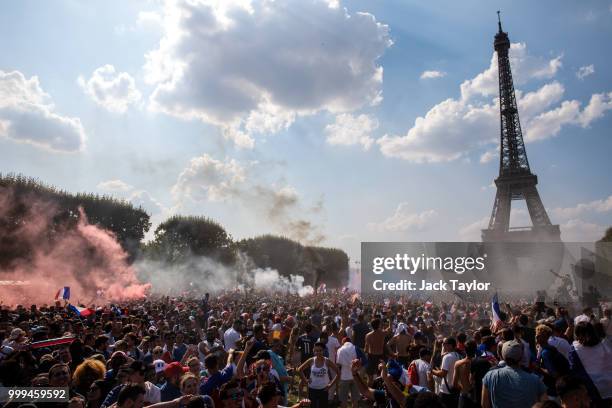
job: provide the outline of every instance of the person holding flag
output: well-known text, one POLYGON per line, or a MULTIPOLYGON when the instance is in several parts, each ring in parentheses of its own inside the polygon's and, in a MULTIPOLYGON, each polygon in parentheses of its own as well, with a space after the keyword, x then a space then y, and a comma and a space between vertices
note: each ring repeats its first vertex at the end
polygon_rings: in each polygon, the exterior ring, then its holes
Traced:
POLYGON ((502 311, 501 313, 497 292, 493 297, 491 303, 492 313, 492 317, 491 332, 496 333, 503 328, 504 323, 502 317, 502 311))

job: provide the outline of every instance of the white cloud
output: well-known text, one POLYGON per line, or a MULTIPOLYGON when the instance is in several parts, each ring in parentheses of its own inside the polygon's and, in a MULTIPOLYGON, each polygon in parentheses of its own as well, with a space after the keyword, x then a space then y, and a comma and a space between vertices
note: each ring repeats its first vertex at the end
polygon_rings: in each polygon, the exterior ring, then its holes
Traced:
POLYGON ((592 201, 585 203, 580 203, 573 207, 561 208, 554 208, 551 212, 552 216, 561 219, 569 219, 578 217, 578 216, 590 213, 597 213, 612 212, 612 194, 606 198, 592 201))
MULTIPOLYGON (((548 61, 541 58, 528 54, 526 43, 512 43, 509 54, 511 67, 515 86, 524 84, 533 79, 548 79, 553 78, 562 66, 562 54, 548 61)), ((490 96, 497 95, 498 91, 498 71, 497 56, 494 52, 491 58, 489 67, 484 71, 472 79, 464 81, 460 86, 462 99, 470 99, 476 96, 490 96)))
POLYGON ((419 163, 452 161, 464 156, 469 152, 492 144, 497 140, 498 124, 498 108, 496 104, 484 104, 480 106, 469 105, 463 101, 449 98, 433 107, 425 116, 416 118, 414 125, 405 136, 398 136, 386 135, 377 140, 382 153, 386 156, 399 158, 419 163))
POLYGON ((60 115, 56 113, 50 97, 41 87, 38 78, 34 76, 28 79, 19 71, 7 72, 0 70, 0 136, 19 142, 31 144, 48 150, 60 152, 76 152, 83 149, 86 137, 84 129, 79 119, 60 115))
POLYGON ((335 117, 335 122, 326 126, 325 131, 327 142, 332 145, 362 145, 364 150, 368 150, 375 140, 371 137, 372 132, 376 130, 379 125, 378 120, 374 117, 369 115, 363 114, 356 116, 349 114, 340 114, 335 117))
POLYGON ((114 192, 124 192, 131 191, 134 187, 123 181, 118 179, 113 180, 109 180, 101 182, 96 186, 96 188, 103 191, 114 192))
POLYGON ((459 235, 461 240, 471 242, 476 242, 481 240, 481 231, 487 227, 489 222, 490 217, 484 217, 480 219, 463 227, 459 231, 459 235))
POLYGON ((445 77, 447 75, 446 72, 434 70, 426 70, 421 74, 420 79, 433 79, 445 77))
POLYGON ((409 203, 400 203, 397 208, 394 214, 382 221, 377 223, 369 223, 368 226, 370 229, 384 232, 385 231, 393 232, 415 230, 422 230, 431 224, 431 222, 437 215, 436 211, 431 209, 416 213, 411 212, 409 203))
POLYGON ((569 242, 593 242, 602 238, 607 227, 602 225, 584 221, 579 219, 572 219, 560 225, 562 240, 569 242))
POLYGON ((137 190, 130 194, 128 199, 134 206, 139 206, 145 210, 149 214, 158 218, 162 214, 167 214, 168 210, 164 205, 152 196, 148 191, 144 190, 137 190))
POLYGON ((244 147, 252 147, 254 134, 267 132, 272 133, 287 127, 300 115, 307 115, 324 110, 334 113, 348 112, 381 102, 383 70, 377 60, 391 44, 387 26, 379 22, 369 13, 350 13, 338 4, 317 0, 247 1, 180 0, 166 4, 162 18, 163 35, 158 47, 146 55, 146 78, 155 88, 149 103, 149 109, 187 119, 196 119, 219 126, 224 130, 224 135, 244 147))
MULTIPOLYGON (((432 107, 423 117, 419 117, 404 136, 386 135, 377 140, 383 155, 407 160, 418 163, 431 162, 442 162, 460 159, 469 159, 468 155, 474 152, 480 152, 480 162, 485 163, 495 157, 492 147, 498 148, 499 140, 499 100, 496 96, 498 92, 498 75, 496 54, 494 54, 487 69, 473 78, 463 82, 460 87, 460 98, 449 98, 432 107)), ((561 102, 565 89, 559 82, 553 81, 542 86, 535 91, 527 93, 516 90, 517 103, 523 127, 524 138, 527 142, 545 139, 558 135, 562 127, 570 124, 585 127, 612 108, 612 93, 593 95, 588 105, 582 111, 580 102, 575 100, 561 102)), ((529 55, 525 44, 511 44, 510 57, 515 84, 523 84, 531 80, 552 78, 561 67, 561 56, 547 60, 529 55)))
POLYGON ((307 217, 310 213, 320 212, 322 203, 318 203, 312 211, 308 210, 302 203, 302 199, 294 187, 283 183, 267 184, 261 181, 263 177, 258 173, 257 162, 241 163, 233 159, 218 160, 206 155, 191 159, 189 164, 181 173, 172 189, 172 193, 177 209, 191 205, 196 205, 206 202, 222 201, 239 207, 252 214, 257 218, 262 218, 275 228, 279 233, 305 243, 315 244, 324 239, 319 226, 307 217))
POLYGON ((240 184, 244 182, 246 177, 245 168, 235 160, 219 161, 205 154, 201 156, 191 159, 190 163, 181 173, 178 178, 177 182, 172 189, 172 193, 175 198, 179 200, 186 197, 196 201, 208 200, 213 201, 224 201, 229 199, 239 191, 240 184))
POLYGON ((479 161, 484 164, 489 162, 493 160, 497 157, 498 157, 498 153, 499 149, 493 149, 487 151, 481 155, 479 161))
POLYGON ((588 105, 585 108, 578 116, 577 119, 578 123, 583 127, 588 127, 593 121, 602 117, 605 112, 612 109, 612 92, 606 93, 608 94, 603 93, 597 94, 592 95, 588 105))
POLYGON ((94 102, 100 106, 112 112, 123 113, 127 110, 129 105, 137 103, 141 98, 141 93, 137 90, 134 79, 127 72, 116 72, 114 66, 108 64, 98 68, 93 72, 91 77, 86 81, 81 75, 77 81, 86 94, 91 97, 94 102))
POLYGON ((591 65, 580 67, 578 71, 576 73, 577 78, 581 80, 588 76, 589 76, 595 73, 594 64, 589 64, 591 65))

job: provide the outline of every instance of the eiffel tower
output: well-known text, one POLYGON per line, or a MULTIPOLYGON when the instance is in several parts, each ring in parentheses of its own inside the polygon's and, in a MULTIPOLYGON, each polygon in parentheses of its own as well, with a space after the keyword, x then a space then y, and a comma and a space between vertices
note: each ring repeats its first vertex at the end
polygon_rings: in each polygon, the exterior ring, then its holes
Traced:
POLYGON ((539 242, 560 241, 560 230, 559 225, 552 225, 536 187, 538 180, 536 175, 531 172, 523 139, 517 106, 509 58, 510 41, 507 33, 503 32, 498 10, 498 30, 494 40, 494 47, 498 57, 500 113, 500 159, 499 174, 495 181, 497 190, 493 208, 488 228, 482 231, 482 242, 539 242), (531 220, 533 226, 510 228, 511 203, 515 200, 525 200, 531 220))

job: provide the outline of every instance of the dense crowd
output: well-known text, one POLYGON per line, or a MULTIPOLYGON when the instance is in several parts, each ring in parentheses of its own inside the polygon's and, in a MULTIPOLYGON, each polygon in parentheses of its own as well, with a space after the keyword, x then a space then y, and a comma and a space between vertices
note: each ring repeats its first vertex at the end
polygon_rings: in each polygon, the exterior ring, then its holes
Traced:
POLYGON ((607 303, 578 311, 541 302, 502 304, 499 320, 492 321, 490 303, 434 302, 403 298, 370 298, 354 293, 331 292, 303 297, 282 293, 231 292, 202 297, 161 297, 123 303, 110 303, 79 310, 63 302, 51 305, 2 307, 0 318, 0 387, 68 387, 70 402, 17 402, 4 399, 3 406, 67 406, 71 408, 208 407, 249 408, 282 406, 324 408, 329 406, 448 407, 610 407, 612 399, 612 326, 607 303))

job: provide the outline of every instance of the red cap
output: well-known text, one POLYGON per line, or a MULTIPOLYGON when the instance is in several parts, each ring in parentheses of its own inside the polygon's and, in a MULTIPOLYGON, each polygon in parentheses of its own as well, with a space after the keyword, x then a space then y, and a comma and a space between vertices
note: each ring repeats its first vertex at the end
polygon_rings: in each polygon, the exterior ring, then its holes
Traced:
POLYGON ((173 362, 171 363, 166 365, 164 369, 164 375, 168 378, 170 378, 176 376, 180 376, 184 373, 190 370, 186 367, 182 366, 179 362, 173 362))

